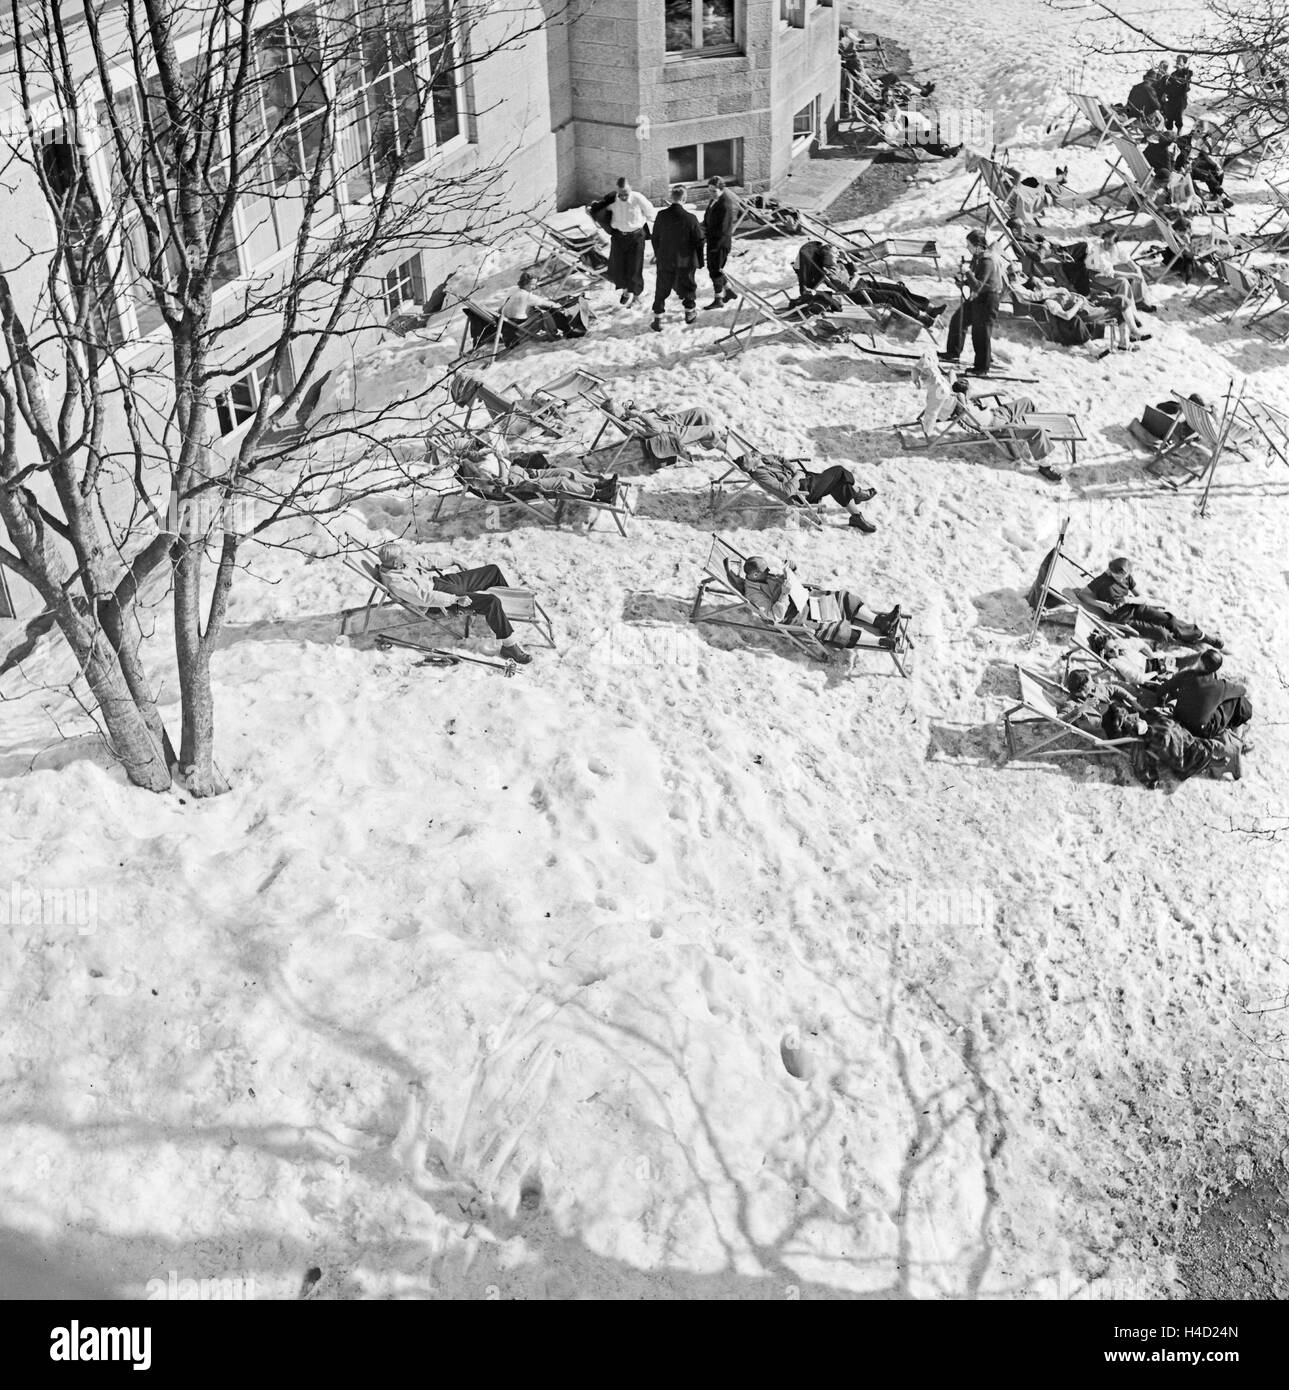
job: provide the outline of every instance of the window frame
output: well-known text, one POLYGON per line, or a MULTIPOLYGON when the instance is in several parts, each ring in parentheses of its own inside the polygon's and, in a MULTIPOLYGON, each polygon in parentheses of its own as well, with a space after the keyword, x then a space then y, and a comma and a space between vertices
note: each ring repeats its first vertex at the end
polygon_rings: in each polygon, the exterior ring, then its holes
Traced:
POLYGON ((729 0, 733 29, 733 39, 726 43, 708 46, 703 43, 703 7, 705 0, 688 0, 691 12, 690 38, 691 46, 684 49, 671 49, 667 47, 666 32, 666 10, 664 5, 662 17, 664 31, 663 40, 665 61, 681 61, 699 58, 712 58, 740 56, 744 53, 742 5, 739 0, 729 0))
POLYGON ((425 302, 425 280, 422 256, 419 252, 390 268, 383 277, 383 294, 387 315, 393 315, 399 312, 403 305, 410 303, 421 304, 425 302), (392 297, 395 290, 401 286, 408 290, 395 301, 392 297))
POLYGON ((709 145, 733 144, 733 174, 719 173, 728 186, 739 187, 743 186, 744 142, 743 136, 730 136, 715 140, 693 142, 684 146, 671 147, 667 150, 669 183, 684 183, 696 186, 703 185, 713 173, 705 168, 705 151, 709 145), (672 152, 694 148, 696 175, 692 180, 671 177, 672 152))

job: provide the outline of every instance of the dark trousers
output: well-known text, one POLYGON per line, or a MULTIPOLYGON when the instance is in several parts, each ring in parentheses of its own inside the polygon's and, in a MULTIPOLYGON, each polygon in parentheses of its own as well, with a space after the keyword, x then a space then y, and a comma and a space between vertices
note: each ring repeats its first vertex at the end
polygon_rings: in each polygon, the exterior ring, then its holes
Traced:
POLYGON ((481 592, 495 587, 503 588, 510 587, 497 565, 486 565, 478 568, 434 576, 434 587, 437 591, 457 595, 470 595, 471 609, 482 617, 495 635, 504 641, 514 634, 500 599, 495 594, 481 592))
POLYGON ((617 289, 635 294, 644 294, 644 278, 645 230, 641 228, 630 232, 610 230, 611 244, 608 271, 609 277, 617 289))
POLYGON ((667 266, 659 263, 656 268, 656 281, 652 312, 657 316, 663 313, 667 300, 673 291, 679 296, 685 310, 693 310, 696 303, 697 288, 696 281, 697 267, 667 266))
POLYGON ((1143 604, 1130 603, 1119 606, 1111 616, 1113 621, 1125 623, 1144 635, 1159 640, 1171 637, 1184 644, 1196 643, 1203 634, 1198 625, 1180 620, 1167 611, 1143 604))
POLYGON ((947 355, 954 358, 960 356, 966 334, 970 326, 974 300, 964 300, 954 312, 949 321, 947 341, 945 350, 947 355))
POLYGON ((1165 102, 1161 108, 1161 112, 1165 128, 1180 131, 1187 102, 1165 102))
POLYGON ((919 318, 930 313, 932 305, 928 298, 914 294, 902 285, 885 284, 875 279, 860 279, 852 292, 861 291, 860 302, 866 297, 875 304, 890 306, 911 317, 919 318))
POLYGON ((707 265, 715 295, 727 293, 728 286, 724 270, 732 248, 730 242, 707 246, 707 265))
POLYGON ((997 293, 990 291, 982 291, 972 300, 971 325, 971 336, 974 355, 973 371, 988 372, 992 365, 992 337, 994 324, 998 316, 999 300, 997 293))
POLYGON ((808 483, 805 494, 809 503, 815 504, 825 497, 830 497, 840 506, 845 507, 855 500, 855 476, 847 469, 841 466, 832 466, 817 473, 807 473, 808 483))

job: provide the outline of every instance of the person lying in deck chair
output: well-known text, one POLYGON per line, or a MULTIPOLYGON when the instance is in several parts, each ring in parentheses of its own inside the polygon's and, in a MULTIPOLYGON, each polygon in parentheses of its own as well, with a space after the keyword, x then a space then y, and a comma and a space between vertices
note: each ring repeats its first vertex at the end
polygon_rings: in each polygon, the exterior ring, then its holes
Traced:
POLYGON ((869 535, 878 529, 863 516, 860 505, 876 496, 876 490, 872 488, 857 489, 854 473, 844 467, 834 465, 817 472, 807 471, 802 461, 758 452, 736 459, 737 465, 758 482, 812 506, 828 496, 851 515, 848 525, 869 535))
POLYGON ((1135 636, 1117 636, 1097 629, 1088 635, 1088 649, 1101 658, 1121 681, 1142 688, 1151 687, 1157 696, 1151 703, 1158 703, 1164 683, 1179 672, 1191 669, 1202 659, 1200 653, 1181 656, 1157 652, 1153 643, 1146 638, 1135 636))
POLYGON ((1219 776, 1230 771, 1237 781, 1241 776, 1241 755, 1248 748, 1234 732, 1227 730, 1212 738, 1197 736, 1186 729, 1165 710, 1150 710, 1138 713, 1119 704, 1111 704, 1103 717, 1102 728, 1108 738, 1140 737, 1145 740, 1138 772, 1139 777, 1147 787, 1154 788, 1159 784, 1161 771, 1171 772, 1180 782, 1207 771, 1219 776))
POLYGON ((520 664, 528 664, 532 657, 515 639, 501 599, 488 590, 510 587, 501 570, 491 564, 472 569, 444 573, 409 559, 402 543, 390 541, 381 546, 377 574, 392 594, 420 608, 469 608, 480 615, 500 641, 500 656, 520 664))
POLYGON ((861 597, 849 591, 839 590, 813 596, 790 564, 778 558, 751 556, 745 560, 741 575, 727 559, 726 576, 732 588, 746 599, 759 613, 776 623, 808 627, 823 644, 846 648, 861 642, 865 633, 877 636, 882 647, 893 649, 901 611, 898 605, 882 614, 865 604, 861 597), (842 617, 836 621, 820 621, 816 616, 821 598, 835 603, 842 617))
POLYGON ((670 412, 638 408, 634 402, 607 400, 606 406, 610 414, 636 430, 641 437, 643 459, 647 466, 659 467, 674 463, 679 458, 686 457, 690 446, 711 449, 723 449, 727 436, 726 428, 714 411, 698 406, 670 412))
POLYGON ((494 431, 464 439, 453 453, 457 476, 467 484, 497 485, 518 496, 560 496, 612 503, 616 498, 619 479, 616 474, 594 474, 575 467, 571 463, 550 459, 542 452, 528 452, 510 455, 494 431))
POLYGON ((844 307, 837 295, 860 305, 871 304, 893 308, 929 328, 934 326, 947 307, 944 303, 936 304, 926 297, 915 294, 903 282, 880 277, 860 268, 851 260, 823 242, 812 240, 804 243, 793 262, 799 289, 799 296, 793 305, 797 307, 818 308, 821 312, 835 311, 844 307))
POLYGON ((1164 641, 1173 640, 1182 645, 1222 648, 1224 642, 1220 638, 1207 633, 1194 623, 1181 620, 1165 609, 1143 602, 1139 597, 1130 559, 1118 557, 1111 560, 1105 570, 1089 582, 1087 589, 1092 597, 1107 608, 1109 621, 1126 625, 1142 635, 1164 641))
MULTIPOLYGON (((989 431, 1002 433, 1005 443, 1023 445, 1037 465, 1039 474, 1053 481, 1061 481, 1064 475, 1047 460, 1052 456, 1054 445, 1046 430, 1039 426, 1025 423, 1025 418, 1034 413, 1037 408, 1032 398, 1025 396, 1009 399, 999 397, 971 400, 968 380, 959 376, 951 385, 951 395, 969 403, 968 422, 989 431)), ((1008 447, 1007 454, 1014 458, 1024 458, 1025 451, 1008 447)))
POLYGON ((1128 685, 1117 683, 1109 672, 1091 671, 1084 667, 1075 667, 1068 672, 1064 683, 1069 699, 1057 710, 1062 719, 1078 724, 1089 733, 1101 733, 1106 710, 1116 704, 1138 713, 1145 707, 1128 685))

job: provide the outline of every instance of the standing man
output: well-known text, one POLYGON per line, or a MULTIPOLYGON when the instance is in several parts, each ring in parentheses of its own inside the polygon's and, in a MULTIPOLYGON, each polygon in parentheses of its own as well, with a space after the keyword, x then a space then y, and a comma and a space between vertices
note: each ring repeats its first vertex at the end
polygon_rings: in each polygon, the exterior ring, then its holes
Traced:
POLYGON ((655 216, 652 239, 656 262, 656 282, 651 329, 661 331, 665 304, 673 290, 680 296, 685 311, 685 323, 692 324, 696 319, 696 270, 704 264, 703 230, 697 218, 684 206, 686 191, 684 185, 678 184, 671 188, 669 206, 655 216))
POLYGON ((654 207, 645 196, 632 190, 627 179, 623 176, 617 180, 616 192, 608 208, 608 222, 611 241, 608 270, 609 277, 620 292, 620 305, 633 305, 644 292, 643 270, 646 233, 657 215, 654 207))
POLYGON ((703 222, 707 266, 712 283, 714 298, 705 308, 715 310, 736 297, 729 289, 723 270, 731 250, 736 211, 733 196, 726 188, 722 178, 713 175, 706 183, 712 197, 705 212, 703 222))
POLYGON ((1182 55, 1177 58, 1174 70, 1164 80, 1160 97, 1161 106, 1165 127, 1180 134, 1185 111, 1188 104, 1192 75, 1186 55, 1182 55))
POLYGON ((963 304, 950 320, 946 350, 939 355, 942 360, 957 363, 967 327, 969 323, 974 356, 973 365, 968 374, 979 377, 988 377, 992 366, 992 332, 997 318, 1004 281, 1002 265, 997 252, 989 248, 985 233, 977 228, 968 234, 967 241, 972 254, 969 264, 956 279, 965 296, 963 304))

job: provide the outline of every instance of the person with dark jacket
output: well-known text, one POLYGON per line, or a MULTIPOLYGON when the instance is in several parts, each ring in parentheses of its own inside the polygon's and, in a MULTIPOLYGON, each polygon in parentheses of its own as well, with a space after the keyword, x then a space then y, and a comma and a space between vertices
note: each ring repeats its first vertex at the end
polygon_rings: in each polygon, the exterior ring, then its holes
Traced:
POLYGON ((957 363, 968 328, 974 351, 974 363, 968 374, 983 377, 989 376, 992 363, 992 334, 1005 281, 1001 259, 997 251, 989 247, 985 231, 974 229, 966 235, 972 258, 955 279, 964 293, 963 303, 950 319, 946 348, 940 355, 942 360, 957 363))
POLYGON ((1161 108, 1156 87, 1154 70, 1150 70, 1130 90, 1124 106, 1128 115, 1153 123, 1161 108))
POLYGON ((827 496, 849 513, 849 526, 866 534, 872 534, 877 528, 862 515, 861 504, 877 496, 874 488, 858 489, 853 472, 837 464, 816 472, 806 469, 803 460, 756 452, 737 458, 737 465, 763 486, 786 495, 793 503, 815 505, 827 496))
POLYGON ((656 215, 651 236, 656 262, 656 278, 651 329, 661 332, 665 303, 674 289, 684 306, 686 324, 696 321, 696 270, 704 265, 704 247, 702 227, 697 218, 684 205, 687 189, 679 183, 671 188, 669 205, 656 215))
POLYGON ((1218 674, 1222 664, 1222 653, 1216 650, 1207 650, 1201 653, 1197 667, 1180 672, 1164 683, 1161 692, 1161 702, 1171 701, 1174 718, 1197 737, 1214 738, 1227 729, 1234 729, 1251 722, 1252 704, 1242 683, 1225 679, 1218 674))
POLYGON ((1150 136, 1148 141, 1142 148, 1143 156, 1153 171, 1157 182, 1166 183, 1173 171, 1174 165, 1173 137, 1163 132, 1156 132, 1150 136))
POLYGON ((1206 771, 1218 776, 1229 771, 1237 781, 1242 775, 1241 754, 1249 747, 1232 731, 1226 730, 1210 738, 1193 734, 1164 709, 1134 710, 1122 703, 1112 702, 1102 718, 1103 732, 1111 739, 1137 738, 1141 740, 1136 766, 1141 780, 1149 788, 1158 787, 1161 771, 1169 771, 1181 782, 1206 771))
POLYGON ((1181 55, 1177 59, 1174 69, 1164 80, 1160 96, 1161 110, 1166 128, 1180 132, 1185 111, 1188 104, 1192 75, 1187 56, 1181 55))
POLYGON ((704 213, 703 227, 707 268, 712 282, 714 298, 705 308, 714 310, 737 297, 729 290, 724 269, 732 248, 733 231, 737 215, 734 198, 720 177, 714 176, 706 183, 713 196, 704 213))
POLYGON ((1174 640, 1182 645, 1222 647, 1221 639, 1205 633, 1195 624, 1178 619, 1171 613, 1158 607, 1141 602, 1135 597, 1138 593, 1130 562, 1125 556, 1111 560, 1105 571, 1088 583, 1087 590, 1095 600, 1107 607, 1109 620, 1127 625, 1143 635, 1161 640, 1174 640))

